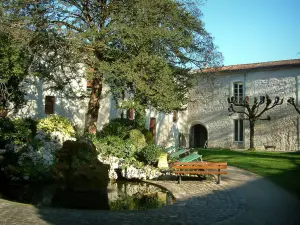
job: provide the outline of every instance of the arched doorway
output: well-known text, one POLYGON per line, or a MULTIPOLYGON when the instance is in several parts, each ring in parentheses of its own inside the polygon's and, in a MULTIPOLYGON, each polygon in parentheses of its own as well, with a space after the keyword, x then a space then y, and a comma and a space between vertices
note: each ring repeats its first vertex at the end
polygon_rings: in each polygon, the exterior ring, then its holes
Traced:
POLYGON ((204 125, 199 124, 195 124, 197 125, 192 126, 190 132, 190 146, 194 148, 203 148, 208 146, 205 146, 205 145, 208 139, 208 135, 207 130, 204 125))

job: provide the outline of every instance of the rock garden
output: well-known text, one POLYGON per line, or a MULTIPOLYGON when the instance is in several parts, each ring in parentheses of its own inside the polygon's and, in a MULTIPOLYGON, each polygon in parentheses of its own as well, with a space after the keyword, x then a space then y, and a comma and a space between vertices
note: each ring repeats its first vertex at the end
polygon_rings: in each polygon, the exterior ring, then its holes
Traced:
POLYGON ((161 174, 157 167, 157 161, 162 152, 161 148, 155 146, 151 134, 138 120, 134 121, 126 119, 115 119, 104 126, 100 133, 94 134, 80 132, 74 129, 68 119, 57 115, 52 115, 38 120, 28 118, 20 119, 0 118, 0 150, 0 178, 5 184, 0 189, 0 197, 10 200, 38 205, 71 208, 114 209, 141 209, 161 206, 172 202, 172 196, 168 191, 139 181, 158 178, 161 174))

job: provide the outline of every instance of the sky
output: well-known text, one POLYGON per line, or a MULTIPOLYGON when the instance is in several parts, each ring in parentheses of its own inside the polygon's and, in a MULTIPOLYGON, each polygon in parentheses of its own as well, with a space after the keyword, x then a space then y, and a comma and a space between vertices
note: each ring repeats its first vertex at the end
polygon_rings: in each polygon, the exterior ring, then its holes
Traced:
POLYGON ((250 63, 283 60, 300 58, 300 0, 207 0, 201 8, 203 15, 202 20, 205 24, 206 29, 214 38, 214 43, 218 46, 224 57, 224 65, 230 65, 250 63))

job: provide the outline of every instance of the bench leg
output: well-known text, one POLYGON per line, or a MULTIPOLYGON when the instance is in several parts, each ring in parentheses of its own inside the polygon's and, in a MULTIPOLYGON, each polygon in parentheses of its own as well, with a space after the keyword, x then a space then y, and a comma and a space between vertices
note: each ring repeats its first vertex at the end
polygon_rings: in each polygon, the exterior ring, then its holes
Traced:
MULTIPOLYGON (((218 177, 217 184, 220 184, 221 182, 221 174, 218 174, 218 177)), ((217 171, 220 172, 220 169, 217 171)))

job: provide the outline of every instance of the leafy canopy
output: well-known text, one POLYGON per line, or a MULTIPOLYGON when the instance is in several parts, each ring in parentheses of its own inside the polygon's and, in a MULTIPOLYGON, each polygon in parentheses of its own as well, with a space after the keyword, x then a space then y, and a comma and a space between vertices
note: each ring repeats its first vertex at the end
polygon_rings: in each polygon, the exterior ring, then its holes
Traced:
MULTIPOLYGON (((189 1, 169 0, 128 0, 124 1, 118 0, 41 0, 37 1, 21 0, 6 0, 1 4, 9 25, 16 24, 21 28, 29 30, 35 35, 29 49, 34 49, 47 44, 55 55, 48 54, 45 60, 58 61, 51 69, 67 67, 81 63, 85 65, 88 80, 96 79, 106 82, 110 87, 114 97, 121 104, 124 98, 124 93, 129 94, 125 97, 138 106, 153 106, 162 111, 169 111, 182 108, 188 101, 187 94, 189 86, 189 81, 193 75, 190 70, 194 68, 212 67, 220 64, 222 57, 213 44, 211 35, 205 30, 203 23, 200 19, 201 13, 196 4, 189 1)), ((60 79, 59 88, 63 86, 65 80, 60 79)))

